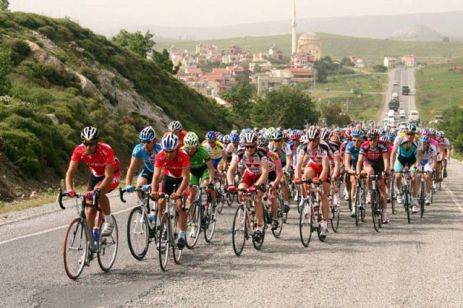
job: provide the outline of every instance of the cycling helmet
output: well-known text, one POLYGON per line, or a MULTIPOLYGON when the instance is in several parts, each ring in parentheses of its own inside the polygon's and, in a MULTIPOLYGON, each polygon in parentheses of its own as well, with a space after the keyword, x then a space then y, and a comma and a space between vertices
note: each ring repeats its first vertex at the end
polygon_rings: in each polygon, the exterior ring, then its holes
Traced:
POLYGON ((97 128, 90 126, 86 127, 81 131, 81 139, 83 142, 88 141, 92 141, 97 140, 99 136, 99 132, 97 128))
POLYGON ((251 144, 255 145, 257 141, 257 135, 252 131, 250 132, 248 132, 243 135, 243 143, 247 144, 251 144))
POLYGON ((193 132, 189 132, 185 135, 184 142, 185 147, 190 147, 197 146, 199 143, 199 138, 196 133, 193 132))
POLYGON ((422 143, 426 143, 430 142, 430 138, 428 136, 424 135, 423 135, 420 140, 421 140, 422 143))
POLYGON ((364 137, 364 134, 362 130, 358 129, 354 129, 351 134, 352 137, 355 138, 359 138, 364 137))
POLYGON ((272 140, 279 140, 283 138, 283 134, 281 130, 275 130, 272 135, 272 140))
POLYGON ((179 142, 178 136, 174 134, 170 133, 168 134, 167 134, 162 138, 161 143, 162 149, 165 151, 172 151, 176 149, 177 149, 179 142))
POLYGON ((173 121, 168 124, 168 130, 172 132, 181 131, 183 128, 182 124, 178 121, 173 121))
POLYGON ((222 143, 225 144, 229 144, 231 141, 231 139, 229 135, 224 135, 222 138, 222 143))
POLYGON ((217 137, 216 132, 212 131, 208 131, 210 132, 207 132, 206 136, 206 140, 210 142, 216 141, 217 137))
POLYGON ((310 139, 314 139, 320 137, 320 130, 319 128, 315 126, 311 126, 307 131, 307 137, 310 141, 310 139))
POLYGON ((293 130, 289 136, 289 139, 295 141, 299 140, 299 136, 300 137, 297 131, 295 130, 293 130))
POLYGON ((417 129, 415 124, 411 123, 410 123, 408 124, 407 124, 406 128, 406 132, 409 133, 416 133, 417 129))
POLYGON ((303 144, 307 143, 307 137, 304 133, 300 138, 300 142, 303 144))
POLYGON ((152 126, 147 126, 140 132, 139 137, 140 141, 145 142, 150 141, 154 141, 152 140, 156 139, 156 135, 155 131, 152 126))
POLYGON ((236 133, 232 133, 230 136, 231 142, 234 143, 238 143, 239 141, 239 135, 236 133))
POLYGON ((374 128, 373 128, 369 130, 367 134, 367 137, 370 138, 375 138, 379 136, 379 135, 378 131, 374 128))
POLYGON ((383 141, 388 142, 393 142, 395 138, 394 139, 394 135, 390 133, 386 133, 383 137, 383 139, 382 137, 383 141))
POLYGON ((436 137, 441 138, 443 138, 445 135, 443 131, 436 131, 436 134, 435 132, 436 137))
POLYGON ((330 134, 330 130, 327 128, 322 128, 320 131, 320 138, 323 140, 327 141, 329 138, 330 134))
POLYGON ((261 147, 267 147, 269 144, 269 138, 268 140, 265 136, 261 136, 258 140, 258 146, 261 147))

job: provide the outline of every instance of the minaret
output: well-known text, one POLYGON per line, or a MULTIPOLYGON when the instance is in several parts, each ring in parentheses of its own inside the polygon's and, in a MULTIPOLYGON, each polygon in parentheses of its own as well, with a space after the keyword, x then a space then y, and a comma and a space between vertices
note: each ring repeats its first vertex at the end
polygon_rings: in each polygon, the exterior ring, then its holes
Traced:
POLYGON ((292 54, 295 54, 297 50, 296 39, 296 25, 297 27, 296 20, 296 0, 293 0, 293 11, 292 28, 292 54))

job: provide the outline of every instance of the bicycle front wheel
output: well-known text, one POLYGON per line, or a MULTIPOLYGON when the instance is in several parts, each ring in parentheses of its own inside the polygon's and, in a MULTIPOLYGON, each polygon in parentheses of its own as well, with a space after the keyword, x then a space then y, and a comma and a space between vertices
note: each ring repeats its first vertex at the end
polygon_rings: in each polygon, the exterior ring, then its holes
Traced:
POLYGON ((232 241, 233 249, 236 255, 240 256, 244 248, 246 240, 248 236, 247 223, 248 217, 243 204, 238 206, 238 207, 235 213, 232 229, 232 241))
POLYGON ((69 225, 65 237, 63 254, 64 260, 64 265, 66 273, 69 278, 74 280, 78 278, 82 272, 85 265, 87 261, 89 251, 88 250, 88 246, 89 244, 86 231, 83 223, 81 218, 75 218, 69 225))
POLYGON ((114 215, 110 215, 114 225, 114 228, 110 236, 100 236, 100 247, 97 253, 97 258, 101 269, 106 272, 111 269, 115 261, 117 254, 119 242, 118 239, 118 228, 116 220, 114 215))
POLYGON ((284 213, 284 208, 283 210, 284 205, 283 200, 279 198, 277 200, 278 204, 277 215, 279 225, 277 229, 276 230, 272 230, 272 232, 275 238, 279 238, 282 232, 283 225, 286 221, 285 215, 287 215, 287 213, 284 213))
POLYGON ((374 229, 378 232, 381 231, 378 229, 380 229, 382 222, 382 216, 380 208, 380 205, 379 194, 375 191, 372 192, 371 201, 372 199, 371 211, 374 229))
MULTIPOLYGON (((420 184, 420 218, 423 218, 424 213, 425 209, 425 184, 423 180, 420 184)), ((421 175, 422 177, 425 175, 421 175)))
POLYGON ((304 201, 301 207, 299 221, 299 228, 300 238, 302 243, 304 247, 308 247, 312 236, 313 226, 313 217, 314 219, 312 206, 310 205, 308 201, 304 201))
POLYGON ((162 271, 166 271, 167 267, 168 260, 171 241, 170 239, 172 235, 170 231, 170 219, 169 214, 164 214, 161 219, 160 230, 157 248, 159 256, 159 260, 160 266, 162 271))
POLYGON ((188 215, 187 220, 187 224, 186 237, 187 245, 186 243, 187 248, 192 249, 194 248, 198 241, 200 232, 201 230, 201 217, 200 208, 198 207, 202 206, 197 202, 195 202, 194 205, 189 210, 187 214, 188 215))
POLYGON ((139 206, 134 208, 133 208, 129 216, 127 226, 127 240, 129 249, 133 257, 138 260, 141 260, 145 257, 149 247, 149 227, 147 222, 146 217, 143 212, 143 208, 139 206))
POLYGON ((337 233, 339 225, 340 219, 340 208, 335 206, 332 199, 330 203, 330 221, 332 229, 335 233, 337 233))
POLYGON ((218 210, 219 205, 217 205, 217 209, 214 210, 210 205, 205 212, 204 235, 205 241, 209 243, 211 242, 214 234, 216 223, 216 219, 217 215, 213 212, 217 212, 218 210))

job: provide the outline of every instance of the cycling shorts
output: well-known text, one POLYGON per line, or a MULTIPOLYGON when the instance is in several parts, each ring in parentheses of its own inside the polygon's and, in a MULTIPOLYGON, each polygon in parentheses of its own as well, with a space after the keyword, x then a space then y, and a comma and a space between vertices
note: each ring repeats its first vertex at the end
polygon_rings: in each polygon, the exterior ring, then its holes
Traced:
POLYGON ((170 195, 176 191, 180 185, 183 179, 184 178, 176 178, 168 176, 164 176, 162 181, 162 185, 160 187, 159 192, 164 193, 170 195))
POLYGON ((147 181, 149 185, 152 181, 153 176, 153 172, 152 172, 147 169, 143 169, 141 173, 139 174, 138 178, 145 178, 147 181))
POLYGON ((257 182, 261 175, 262 174, 255 174, 245 171, 243 176, 241 182, 242 183, 246 184, 248 188, 252 186, 257 182))
MULTIPOLYGON (((104 180, 105 176, 100 176, 98 177, 92 174, 90 174, 90 176, 87 187, 87 191, 93 191, 95 188, 95 186, 104 180)), ((112 181, 109 186, 108 191, 105 193, 108 193, 112 191, 119 186, 120 182, 120 174, 119 169, 118 171, 114 173, 112 181)))
POLYGON ((385 168, 383 159, 376 161, 371 161, 365 160, 364 163, 364 168, 368 166, 371 166, 373 169, 375 174, 379 174, 383 172, 384 172, 384 168, 385 168))
POLYGON ((215 170, 217 170, 217 167, 222 158, 221 157, 216 159, 211 159, 212 164, 215 170))
POLYGON ((207 167, 207 165, 204 165, 203 167, 192 169, 190 171, 190 175, 189 177, 190 181, 190 185, 198 185, 199 187, 201 180, 203 180, 209 178, 210 175, 209 170, 207 167))
POLYGON ((401 172, 406 166, 409 167, 413 165, 416 161, 416 157, 413 155, 409 157, 405 157, 398 155, 394 165, 394 171, 397 172, 401 172))

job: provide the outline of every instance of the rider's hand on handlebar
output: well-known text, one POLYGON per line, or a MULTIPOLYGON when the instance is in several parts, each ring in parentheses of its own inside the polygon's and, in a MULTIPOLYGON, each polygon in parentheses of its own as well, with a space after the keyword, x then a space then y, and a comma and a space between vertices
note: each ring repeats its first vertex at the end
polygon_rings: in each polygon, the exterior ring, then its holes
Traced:
POLYGON ((135 189, 135 187, 131 185, 127 185, 124 190, 127 192, 133 192, 135 189))
POLYGON ((72 189, 70 189, 66 191, 67 196, 70 197, 74 197, 78 194, 72 189))
POLYGON ((154 200, 158 200, 159 198, 159 193, 157 191, 153 191, 151 192, 151 196, 154 200))
POLYGON ((237 188, 235 187, 237 186, 231 185, 229 187, 228 185, 227 191, 231 193, 232 193, 236 192, 237 188))

